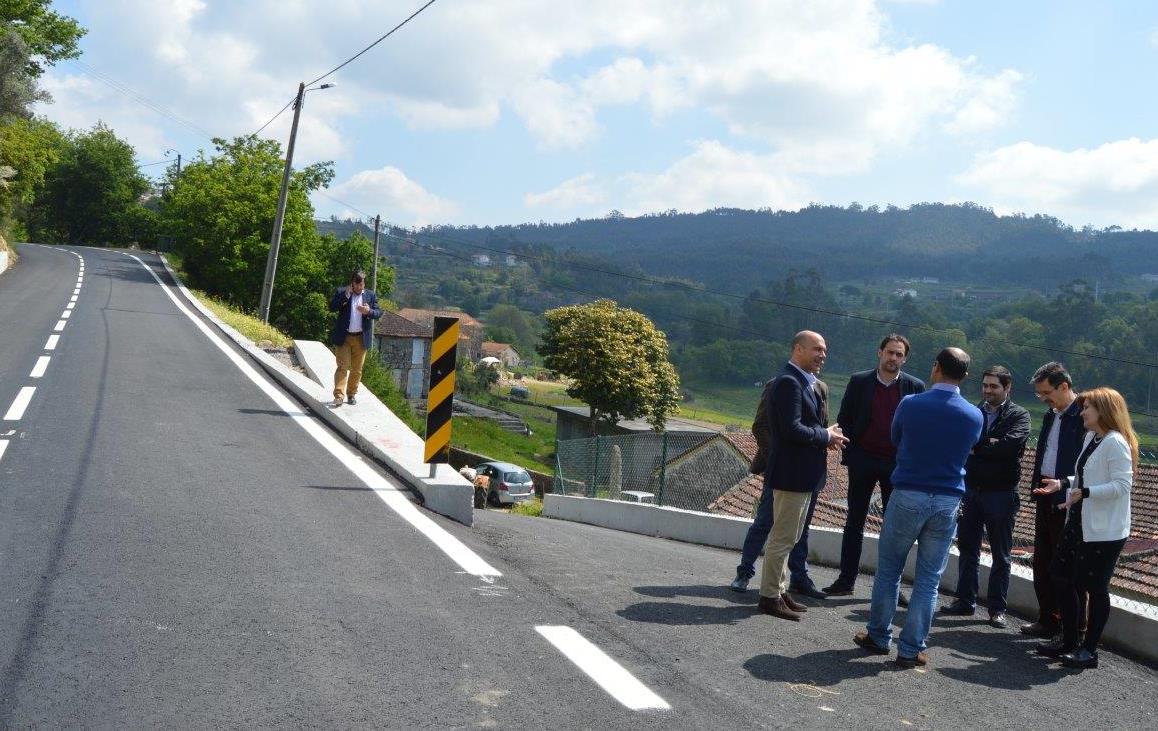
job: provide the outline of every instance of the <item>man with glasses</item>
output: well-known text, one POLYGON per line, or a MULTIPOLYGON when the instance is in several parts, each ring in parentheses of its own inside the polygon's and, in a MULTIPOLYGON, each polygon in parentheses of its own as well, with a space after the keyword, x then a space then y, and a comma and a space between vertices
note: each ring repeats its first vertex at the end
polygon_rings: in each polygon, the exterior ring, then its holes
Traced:
MULTIPOLYGON (((1036 501, 1034 549, 1032 562, 1033 582, 1039 605, 1039 616, 1036 622, 1021 626, 1021 633, 1037 637, 1049 638, 1060 632, 1060 611, 1050 576, 1050 567, 1064 528, 1066 511, 1058 508, 1066 497, 1060 493, 1038 496, 1032 495, 1032 489, 1040 486, 1043 479, 1066 477, 1073 474, 1085 432, 1071 376, 1061 363, 1051 361, 1041 366, 1030 379, 1037 397, 1050 408, 1045 414, 1037 444, 1030 498, 1036 501)), ((1085 604, 1083 600, 1079 614, 1084 626, 1085 604)))

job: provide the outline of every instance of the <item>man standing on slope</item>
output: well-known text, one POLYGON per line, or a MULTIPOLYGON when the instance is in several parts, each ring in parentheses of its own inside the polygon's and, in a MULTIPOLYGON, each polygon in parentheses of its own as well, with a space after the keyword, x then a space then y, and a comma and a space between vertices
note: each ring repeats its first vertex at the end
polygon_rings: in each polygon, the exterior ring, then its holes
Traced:
POLYGON ((892 641, 892 623, 896 610, 901 575, 910 549, 917 543, 916 573, 906 620, 899 637, 896 664, 906 669, 927 664, 926 643, 937 599, 939 582, 947 562, 949 549, 956 530, 957 514, 964 491, 965 464, 970 452, 981 436, 984 420, 980 411, 960 395, 960 385, 967 375, 971 357, 959 348, 944 348, 936 357, 931 376, 931 390, 901 400, 890 432, 897 447, 897 464, 892 476, 893 492, 885 516, 878 546, 878 568, 873 582, 870 616, 866 631, 856 634, 854 643, 875 654, 889 654, 892 641))

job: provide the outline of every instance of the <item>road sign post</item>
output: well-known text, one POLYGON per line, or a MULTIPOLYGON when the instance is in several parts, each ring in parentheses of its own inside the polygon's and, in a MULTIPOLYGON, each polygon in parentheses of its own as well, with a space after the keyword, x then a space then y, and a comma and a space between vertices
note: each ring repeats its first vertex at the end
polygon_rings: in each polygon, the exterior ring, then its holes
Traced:
POLYGON ((460 330, 459 319, 449 317, 435 317, 432 338, 424 461, 430 465, 430 477, 435 477, 437 464, 448 464, 452 423, 453 397, 455 386, 456 353, 460 330))

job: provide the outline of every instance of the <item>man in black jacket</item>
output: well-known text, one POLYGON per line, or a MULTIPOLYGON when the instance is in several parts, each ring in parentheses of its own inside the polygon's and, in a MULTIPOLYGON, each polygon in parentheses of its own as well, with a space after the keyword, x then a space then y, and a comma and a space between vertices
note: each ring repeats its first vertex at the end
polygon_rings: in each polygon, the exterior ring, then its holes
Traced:
POLYGON ((887 506, 892 487, 891 475, 895 466, 896 448, 891 441, 890 430, 897 406, 905 396, 925 392, 924 382, 901 371, 909 355, 910 343, 903 335, 893 333, 883 338, 878 351, 878 366, 874 369, 854 374, 850 378, 842 400, 837 421, 849 443, 842 455, 842 463, 848 467, 848 504, 843 535, 839 576, 833 584, 823 590, 829 596, 851 595, 860 566, 864 528, 874 488, 880 484, 883 505, 887 506))
MULTIPOLYGON (((1037 444, 1031 490, 1040 486, 1042 478, 1058 478, 1072 475, 1082 446, 1085 432, 1070 374, 1061 363, 1051 361, 1041 366, 1030 379, 1038 398, 1050 408, 1045 414, 1037 444)), ((1060 493, 1034 497, 1036 504, 1034 550, 1032 563, 1034 587, 1039 605, 1039 616, 1036 622, 1021 626, 1021 632, 1032 636, 1048 638, 1060 632, 1060 612, 1050 576, 1050 567, 1064 528, 1067 511, 1056 508, 1066 499, 1060 493)), ((1084 600, 1079 613, 1081 628, 1085 625, 1086 607, 1084 600)))
POLYGON ((983 400, 979 406, 985 420, 985 427, 966 464, 966 490, 958 527, 958 545, 959 549, 957 599, 940 610, 944 615, 971 616, 975 613, 979 584, 979 560, 983 533, 988 536, 992 558, 987 595, 987 602, 991 625, 1005 629, 1014 523, 1020 504, 1017 490, 1021 474, 1020 463, 1030 431, 1030 413, 1010 400, 1013 377, 1007 368, 998 365, 989 367, 983 374, 981 386, 983 400))

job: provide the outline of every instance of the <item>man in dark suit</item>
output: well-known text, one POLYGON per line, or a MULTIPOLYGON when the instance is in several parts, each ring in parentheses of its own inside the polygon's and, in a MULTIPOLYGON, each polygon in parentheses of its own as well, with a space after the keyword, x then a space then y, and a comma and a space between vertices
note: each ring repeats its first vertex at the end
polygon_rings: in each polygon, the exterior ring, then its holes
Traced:
POLYGON ((842 455, 842 463, 848 468, 848 504, 842 542, 839 578, 823 590, 828 595, 843 596, 852 594, 860 566, 864 528, 874 489, 880 484, 882 503, 886 508, 892 489, 891 475, 895 466, 897 450, 889 435, 896 409, 902 398, 925 391, 925 382, 902 371, 910 350, 910 342, 902 335, 893 332, 882 340, 878 352, 878 367, 854 374, 850 377, 840 408, 837 421, 850 443, 842 455))
MULTIPOLYGON (((756 508, 753 523, 749 528, 742 549, 741 559, 730 587, 733 591, 744 592, 755 573, 755 561, 766 542, 773 523, 773 490, 766 483, 756 508)), ((788 562, 790 576, 789 591, 818 599, 825 599, 825 594, 818 589, 808 573, 807 561, 809 528, 820 491, 813 493, 800 538, 793 547, 789 555, 788 562)), ((751 464, 751 473, 763 476, 767 466, 769 456, 770 430, 767 409, 768 401, 777 381, 773 379, 766 384, 757 408, 751 431, 757 442, 757 452, 751 464)), ((828 427, 828 386, 824 381, 816 380, 815 389, 820 399, 821 420, 823 426, 828 427)))
MULTIPOLYGON (((1042 479, 1072 476, 1083 442, 1085 431, 1070 374, 1061 363, 1051 361, 1041 366, 1030 379, 1039 399, 1049 407, 1044 417, 1036 449, 1031 489, 1040 486, 1042 479)), ((1057 509, 1066 496, 1060 492, 1036 497, 1034 552, 1032 562, 1034 588, 1039 604, 1039 616, 1036 622, 1021 626, 1021 632, 1036 637, 1049 638, 1060 632, 1060 611, 1050 576, 1050 567, 1064 527, 1067 511, 1057 509)), ((1084 600, 1080 609, 1081 627, 1084 631, 1086 607, 1084 600)))
POLYGON ((975 612, 979 586, 979 560, 983 533, 988 536, 992 558, 987 597, 990 625, 1005 629, 1014 524, 1020 503, 1017 490, 1021 474, 1021 460, 1030 431, 1030 414, 1010 399, 1012 376, 1008 369, 1000 365, 988 368, 983 374, 981 386, 983 400, 978 406, 986 422, 981 438, 973 448, 966 464, 965 491, 958 527, 958 567, 957 600, 941 609, 942 614, 971 617, 975 612))
POLYGON ((336 369, 334 377, 334 400, 331 405, 336 408, 344 402, 354 406, 366 353, 371 349, 373 326, 373 320, 381 317, 382 312, 379 308, 375 292, 365 289, 365 272, 360 270, 352 273, 350 283, 346 286, 336 290, 330 301, 330 310, 338 313, 330 334, 331 345, 335 346, 336 369))
POLYGON ((795 601, 787 592, 787 560, 789 552, 801 536, 812 496, 823 487, 827 472, 827 449, 840 449, 846 441, 838 426, 824 428, 820 400, 815 388, 817 377, 827 357, 826 341, 817 332, 803 331, 794 336, 791 359, 773 386, 766 405, 769 431, 769 461, 765 473, 765 490, 772 488, 773 523, 766 547, 762 574, 759 605, 760 612, 798 622, 806 608, 795 601))

